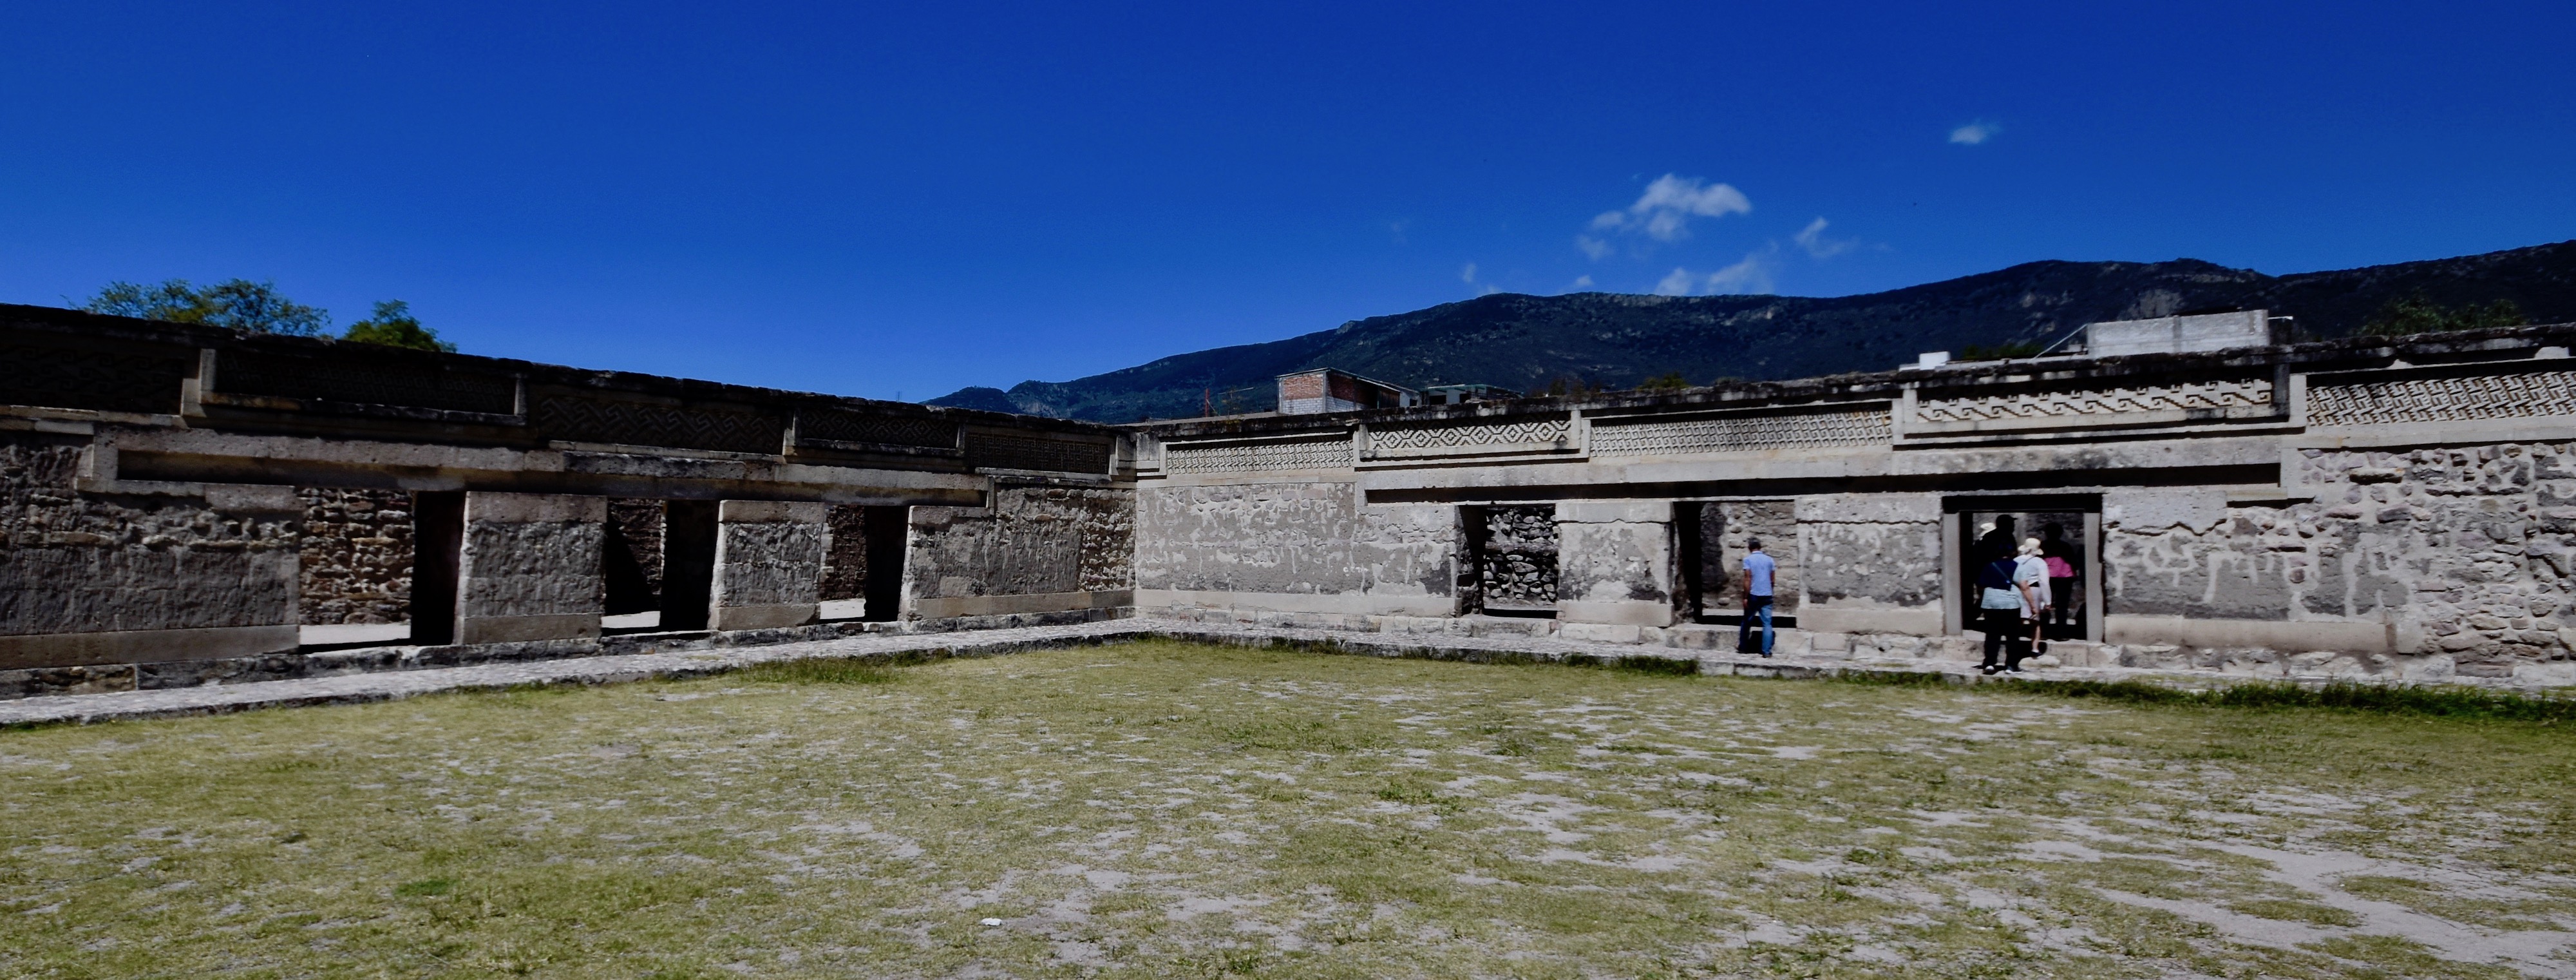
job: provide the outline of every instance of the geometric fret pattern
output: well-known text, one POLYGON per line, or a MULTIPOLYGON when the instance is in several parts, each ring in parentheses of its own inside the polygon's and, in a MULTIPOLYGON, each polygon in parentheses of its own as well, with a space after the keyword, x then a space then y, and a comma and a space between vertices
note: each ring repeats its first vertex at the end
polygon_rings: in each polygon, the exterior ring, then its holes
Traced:
POLYGON ((177 414, 181 381, 193 371, 193 360, 62 347, 9 344, 0 349, 0 404, 142 413, 177 414))
POLYGON ((707 406, 681 407, 641 402, 555 394, 533 396, 532 422, 548 440, 617 444, 778 455, 782 450, 783 422, 779 417, 748 410, 707 406))
POLYGON ((2309 424, 2318 426, 2478 420, 2521 417, 2576 415, 2576 372, 2554 371, 2498 375, 2389 381, 2309 387, 2309 424))
POLYGON ((2273 404, 2273 382, 2269 379, 2247 379, 2118 388, 2009 394, 1924 400, 1918 403, 1915 418, 1926 423, 1972 422, 2166 411, 2261 407, 2273 404))
POLYGON ((873 414, 841 409, 809 409, 798 412, 798 435, 800 439, 819 439, 837 442, 949 449, 957 448, 958 424, 951 420, 910 416, 873 414))
POLYGON ((1373 427, 1369 430, 1369 447, 1374 457, 1394 457, 1449 454, 1440 451, 1490 446, 1497 450, 1566 448, 1570 440, 1570 420, 1560 418, 1506 423, 1433 426, 1373 427))
POLYGON ((1657 455, 1794 447, 1886 444, 1892 440, 1891 414, 1886 408, 1847 411, 1765 415, 1744 415, 1684 421, 1615 424, 1608 420, 1596 420, 1592 426, 1591 449, 1592 456, 1657 455))
POLYGON ((1168 473, 1210 473, 1329 469, 1349 469, 1352 465, 1352 447, 1348 437, 1218 445, 1167 444, 1164 451, 1164 470, 1168 473))
POLYGON ((986 433, 970 433, 967 437, 967 462, 970 467, 1108 475, 1113 448, 1110 444, 986 433))
POLYGON ((351 357, 293 358, 240 350, 219 351, 214 391, 229 393, 377 405, 400 406, 507 415, 516 413, 516 380, 506 375, 447 371, 431 365, 369 360, 352 363, 351 357))

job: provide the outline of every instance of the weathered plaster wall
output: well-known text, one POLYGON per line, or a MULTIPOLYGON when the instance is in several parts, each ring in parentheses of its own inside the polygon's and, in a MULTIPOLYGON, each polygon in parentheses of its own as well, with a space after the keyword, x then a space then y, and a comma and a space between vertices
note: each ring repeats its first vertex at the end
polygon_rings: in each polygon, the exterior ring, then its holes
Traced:
POLYGON ((1138 589, 1202 592, 1379 597, 1425 607, 1427 600, 1455 600, 1461 532, 1454 507, 1443 505, 1363 506, 1356 486, 1338 481, 1233 485, 1160 487, 1140 491, 1136 578, 1138 589))
POLYGON ((993 490, 991 506, 976 508, 914 507, 911 519, 912 534, 905 573, 908 594, 920 619, 1044 611, 1011 603, 971 602, 962 600, 1007 596, 1066 596, 1069 603, 1073 593, 1122 593, 1134 587, 1135 491, 1121 489, 1005 484, 993 490))
MULTIPOLYGON (((1719 520, 1702 522, 1703 535, 1714 529, 1716 535, 1703 539, 1703 549, 1714 543, 1720 555, 1719 565, 1726 575, 1715 581, 1703 577, 1704 592, 1711 595, 1709 609, 1742 610, 1743 594, 1740 579, 1742 558, 1749 553, 1749 540, 1762 539, 1765 551, 1777 564, 1774 575, 1774 615, 1795 614, 1802 604, 1801 589, 1804 578, 1804 550, 1793 500, 1712 502, 1701 508, 1704 516, 1714 511, 1719 520)), ((1720 569, 1704 569, 1704 575, 1720 569)))
POLYGON ((1673 505, 1667 502, 1564 502, 1557 506, 1559 546, 1559 618, 1566 621, 1651 626, 1669 626, 1675 617, 1677 569, 1674 560, 1673 505))
POLYGON ((1802 593, 1810 606, 1836 608, 1938 608, 1943 588, 1940 497, 1928 494, 1863 494, 1800 497, 1795 504, 1802 593))
POLYGON ((303 506, 287 488, 209 488, 205 496, 91 495, 74 491, 85 438, 13 432, 0 434, 0 573, 0 636, 281 625, 296 622, 298 586, 297 537, 303 506))
POLYGON ((413 532, 410 494, 404 491, 303 487, 295 489, 304 511, 299 556, 302 624, 387 624, 407 622, 413 563, 413 532))
POLYGON ((2157 488, 2106 493, 2104 501, 2104 595, 2108 614, 2183 616, 2202 619, 2287 620, 2293 610, 2291 575, 2302 565, 2308 539, 2300 534, 2300 513, 2288 507, 2229 507, 2223 488, 2157 488))

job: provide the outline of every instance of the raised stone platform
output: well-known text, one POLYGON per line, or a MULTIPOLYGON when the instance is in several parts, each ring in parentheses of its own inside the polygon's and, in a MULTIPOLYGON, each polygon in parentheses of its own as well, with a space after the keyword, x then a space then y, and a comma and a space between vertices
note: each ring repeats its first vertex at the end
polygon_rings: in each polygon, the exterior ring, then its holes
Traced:
POLYGON ((1988 678, 1960 660, 1853 660, 1847 655, 1781 654, 1771 658, 1605 642, 1519 636, 1439 636, 1216 624, 1159 619, 1120 619, 1092 623, 929 633, 887 633, 753 646, 725 646, 721 634, 651 652, 420 669, 391 668, 334 676, 180 688, 28 698, 0 703, 0 726, 95 722, 224 713, 265 708, 373 702, 446 692, 561 684, 592 684, 708 676, 768 662, 831 658, 927 658, 972 657, 1160 638, 1238 645, 1289 645, 1344 654, 1484 662, 1613 663, 1633 658, 1694 663, 1701 674, 1794 678, 1852 674, 1937 675, 1961 684, 1991 681, 2139 680, 2197 689, 2232 681, 2203 671, 2169 671, 2114 667, 2036 667, 2020 677, 1988 678))

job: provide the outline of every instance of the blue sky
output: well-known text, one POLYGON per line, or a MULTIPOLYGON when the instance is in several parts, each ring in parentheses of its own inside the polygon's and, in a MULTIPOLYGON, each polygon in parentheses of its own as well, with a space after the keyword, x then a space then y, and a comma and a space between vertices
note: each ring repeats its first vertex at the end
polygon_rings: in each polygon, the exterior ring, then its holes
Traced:
POLYGON ((2497 250, 2576 237, 2576 5, 2558 4, 1327 5, 245 5, 88 4, 0 7, 0 301, 59 304, 111 280, 262 278, 347 322, 396 297, 469 352, 877 397, 928 398, 964 385, 1071 378, 1207 346, 1267 340, 1498 290, 1846 294, 1910 285, 2042 258, 2160 260, 2186 255, 2277 274, 2497 250))

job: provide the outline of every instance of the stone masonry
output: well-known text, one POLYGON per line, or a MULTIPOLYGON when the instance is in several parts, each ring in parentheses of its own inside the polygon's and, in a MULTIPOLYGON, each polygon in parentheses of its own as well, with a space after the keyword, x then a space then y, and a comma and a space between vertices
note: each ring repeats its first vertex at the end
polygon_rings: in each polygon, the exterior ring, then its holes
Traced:
POLYGON ((401 491, 299 487, 296 492, 305 510, 299 549, 302 624, 309 625, 336 624, 389 624, 407 622, 414 555, 410 494, 401 491))

